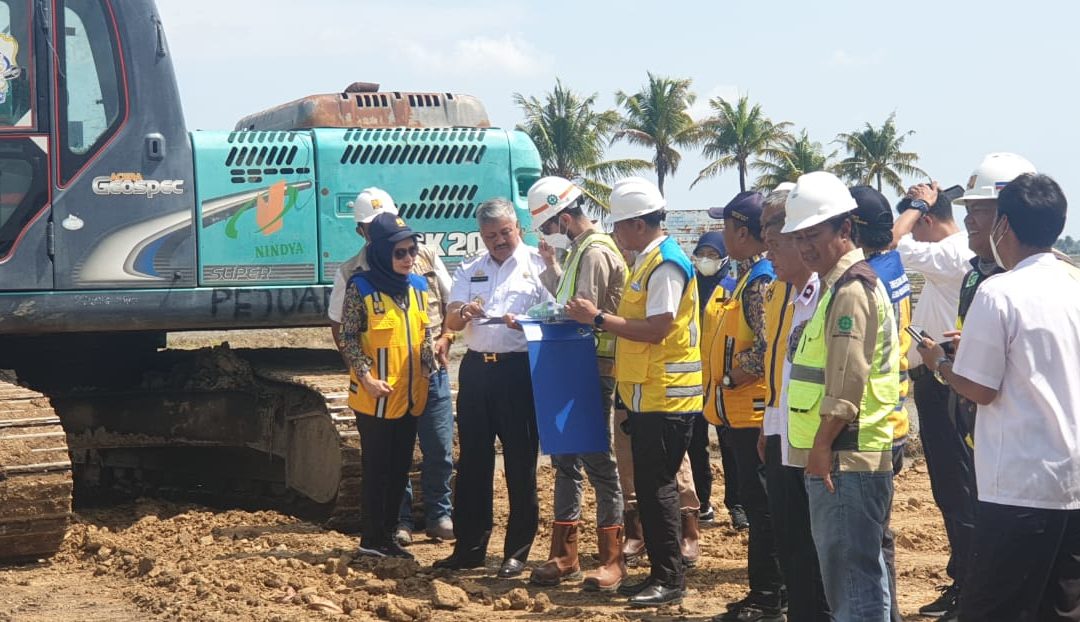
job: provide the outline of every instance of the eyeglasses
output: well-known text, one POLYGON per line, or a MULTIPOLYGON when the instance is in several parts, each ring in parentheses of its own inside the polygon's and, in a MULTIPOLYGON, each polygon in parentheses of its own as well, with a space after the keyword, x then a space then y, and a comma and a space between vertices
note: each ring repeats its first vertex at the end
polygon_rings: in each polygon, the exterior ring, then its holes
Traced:
POLYGON ((407 256, 416 257, 418 254, 418 245, 413 245, 407 248, 398 248, 393 250, 393 258, 396 260, 404 260, 407 256))

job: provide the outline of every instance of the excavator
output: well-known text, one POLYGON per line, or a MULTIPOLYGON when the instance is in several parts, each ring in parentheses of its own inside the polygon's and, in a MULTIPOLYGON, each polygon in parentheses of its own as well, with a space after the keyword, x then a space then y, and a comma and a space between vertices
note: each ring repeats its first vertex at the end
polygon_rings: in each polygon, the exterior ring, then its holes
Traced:
POLYGON ((37 559, 57 551, 72 515, 72 498, 99 502, 113 494, 148 495, 176 491, 295 511, 347 531, 359 525, 359 443, 346 398, 348 379, 335 352, 279 349, 178 351, 164 348, 167 332, 326 326, 326 307, 335 270, 362 247, 351 214, 351 200, 364 187, 377 186, 392 194, 402 215, 451 267, 482 247, 473 219, 477 205, 490 197, 510 198, 527 225, 526 192, 541 173, 540 158, 527 134, 492 126, 480 100, 462 93, 381 91, 374 83, 353 83, 341 92, 308 96, 240 119, 231 131, 188 131, 164 29, 153 0, 0 0, 0 560, 37 559))

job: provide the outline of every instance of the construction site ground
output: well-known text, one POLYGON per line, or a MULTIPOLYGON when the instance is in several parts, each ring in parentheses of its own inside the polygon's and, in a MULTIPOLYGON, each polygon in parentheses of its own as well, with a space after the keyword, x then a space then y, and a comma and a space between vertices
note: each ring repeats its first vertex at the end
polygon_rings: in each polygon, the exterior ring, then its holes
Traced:
MULTIPOLYGON (((683 605, 663 609, 628 610, 623 597, 581 592, 575 582, 554 588, 536 588, 522 579, 502 580, 495 578, 508 511, 502 472, 495 473, 495 528, 486 569, 453 573, 431 570, 432 562, 451 553, 451 543, 433 541, 418 532, 410 549, 418 561, 353 559, 357 539, 277 512, 215 508, 150 498, 112 507, 80 507, 60 553, 47 561, 0 568, 0 620, 36 621, 237 620, 280 621, 305 620, 549 620, 564 619, 615 622, 626 620, 706 620, 725 609, 725 604, 745 595, 747 534, 730 529, 725 511, 718 510, 716 524, 702 529, 702 558, 688 576, 688 593, 683 605)), ((897 479, 892 522, 897 542, 898 600, 906 619, 917 620, 916 609, 938 596, 936 587, 946 582, 947 543, 940 516, 933 503, 924 461, 913 457, 897 479)), ((204 347, 228 340, 233 347, 331 347, 327 329, 170 335, 170 348, 204 347)), ((540 564, 547 554, 552 502, 553 473, 547 458, 541 458, 538 473, 542 526, 529 560, 540 564)), ((594 567, 595 537, 587 528, 581 542, 583 567, 594 567)), ((714 500, 723 499, 724 481, 714 443, 714 500)), ((588 486, 584 520, 594 518, 595 503, 588 486)), ((646 569, 632 569, 632 575, 642 575, 646 569)))

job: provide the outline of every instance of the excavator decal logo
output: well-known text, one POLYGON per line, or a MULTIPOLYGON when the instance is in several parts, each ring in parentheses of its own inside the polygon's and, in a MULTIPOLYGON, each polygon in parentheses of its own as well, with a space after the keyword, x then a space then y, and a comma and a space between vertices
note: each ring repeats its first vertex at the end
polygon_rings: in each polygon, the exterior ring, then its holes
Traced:
POLYGON ((19 48, 19 43, 15 38, 7 34, 0 34, 0 104, 5 103, 8 99, 10 87, 10 80, 14 79, 20 76, 22 70, 16 64, 16 60, 19 48))
POLYGON ((250 209, 255 208, 257 231, 268 237, 282 229, 284 216, 296 207, 299 191, 297 187, 289 185, 283 180, 273 184, 265 191, 260 193, 236 210, 226 223, 225 234, 229 239, 237 239, 239 234, 237 227, 239 218, 250 209))

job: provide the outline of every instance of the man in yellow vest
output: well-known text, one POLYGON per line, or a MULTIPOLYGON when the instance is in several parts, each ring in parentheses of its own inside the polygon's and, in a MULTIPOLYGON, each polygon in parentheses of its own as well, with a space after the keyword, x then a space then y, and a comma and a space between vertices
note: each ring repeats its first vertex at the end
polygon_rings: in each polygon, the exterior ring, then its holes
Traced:
POLYGON ((805 266, 790 234, 783 234, 786 200, 794 184, 789 182, 788 186, 773 191, 766 198, 761 220, 768 253, 777 277, 766 294, 766 324, 767 346, 765 360, 766 406, 759 446, 765 468, 766 490, 781 569, 786 580, 788 622, 830 622, 830 618, 811 530, 808 499, 803 469, 790 464, 787 435, 788 429, 787 386, 791 368, 788 345, 794 328, 807 322, 816 309, 820 287, 818 275, 805 266))
POLYGON ((615 236, 623 250, 639 251, 616 315, 600 311, 595 304, 584 298, 573 298, 566 307, 570 316, 581 323, 590 323, 617 336, 615 370, 618 397, 628 410, 638 507, 651 566, 649 578, 634 584, 620 586, 620 594, 631 595, 630 606, 649 607, 682 601, 685 585, 684 565, 680 548, 681 522, 676 476, 688 448, 694 418, 701 415, 702 401, 699 314, 695 274, 688 257, 662 228, 666 201, 653 183, 639 178, 627 178, 615 184, 609 201, 615 236))
POLYGON ((729 604, 727 612, 719 620, 751 620, 757 622, 782 622, 782 581, 764 484, 760 476, 762 464, 757 448, 765 405, 766 390, 764 372, 766 343, 765 326, 765 293, 775 276, 771 262, 766 258, 760 220, 765 196, 758 192, 746 191, 738 193, 725 207, 709 209, 710 216, 724 220, 723 234, 729 257, 738 263, 740 277, 729 298, 707 322, 714 332, 705 335, 708 354, 703 353, 705 372, 705 418, 714 424, 727 427, 737 466, 738 481, 728 481, 726 485, 738 485, 740 499, 750 521, 747 562, 749 593, 745 598, 729 604))
MULTIPOLYGON (((557 305, 565 305, 573 296, 588 299, 605 312, 612 313, 618 309, 628 268, 611 237, 596 229, 583 210, 584 197, 580 188, 562 177, 543 177, 529 189, 528 200, 533 224, 545 237, 538 248, 547 268, 540 275, 541 283, 555 296, 557 305), (569 241, 569 253, 562 267, 555 257, 555 248, 565 248, 569 241)), ((581 576, 578 554, 578 528, 582 511, 583 469, 594 489, 596 497, 597 535, 601 566, 584 577, 584 590, 612 591, 619 587, 627 573, 622 556, 623 514, 624 506, 616 463, 609 447, 607 451, 586 454, 552 456, 552 465, 555 472, 554 519, 549 557, 544 564, 533 569, 529 582, 539 585, 558 585, 562 580, 581 576)), ((601 380, 601 412, 609 438, 614 391, 614 336, 607 332, 597 332, 597 358, 601 380)))
POLYGON ((886 288, 852 240, 854 200, 844 183, 828 172, 813 172, 801 177, 787 199, 785 232, 792 233, 804 263, 821 276, 822 293, 816 310, 804 327, 793 354, 788 390, 790 461, 804 467, 813 535, 828 603, 835 620, 886 621, 890 615, 890 589, 882 545, 892 494, 892 412, 899 399, 899 345, 896 322, 886 288))

